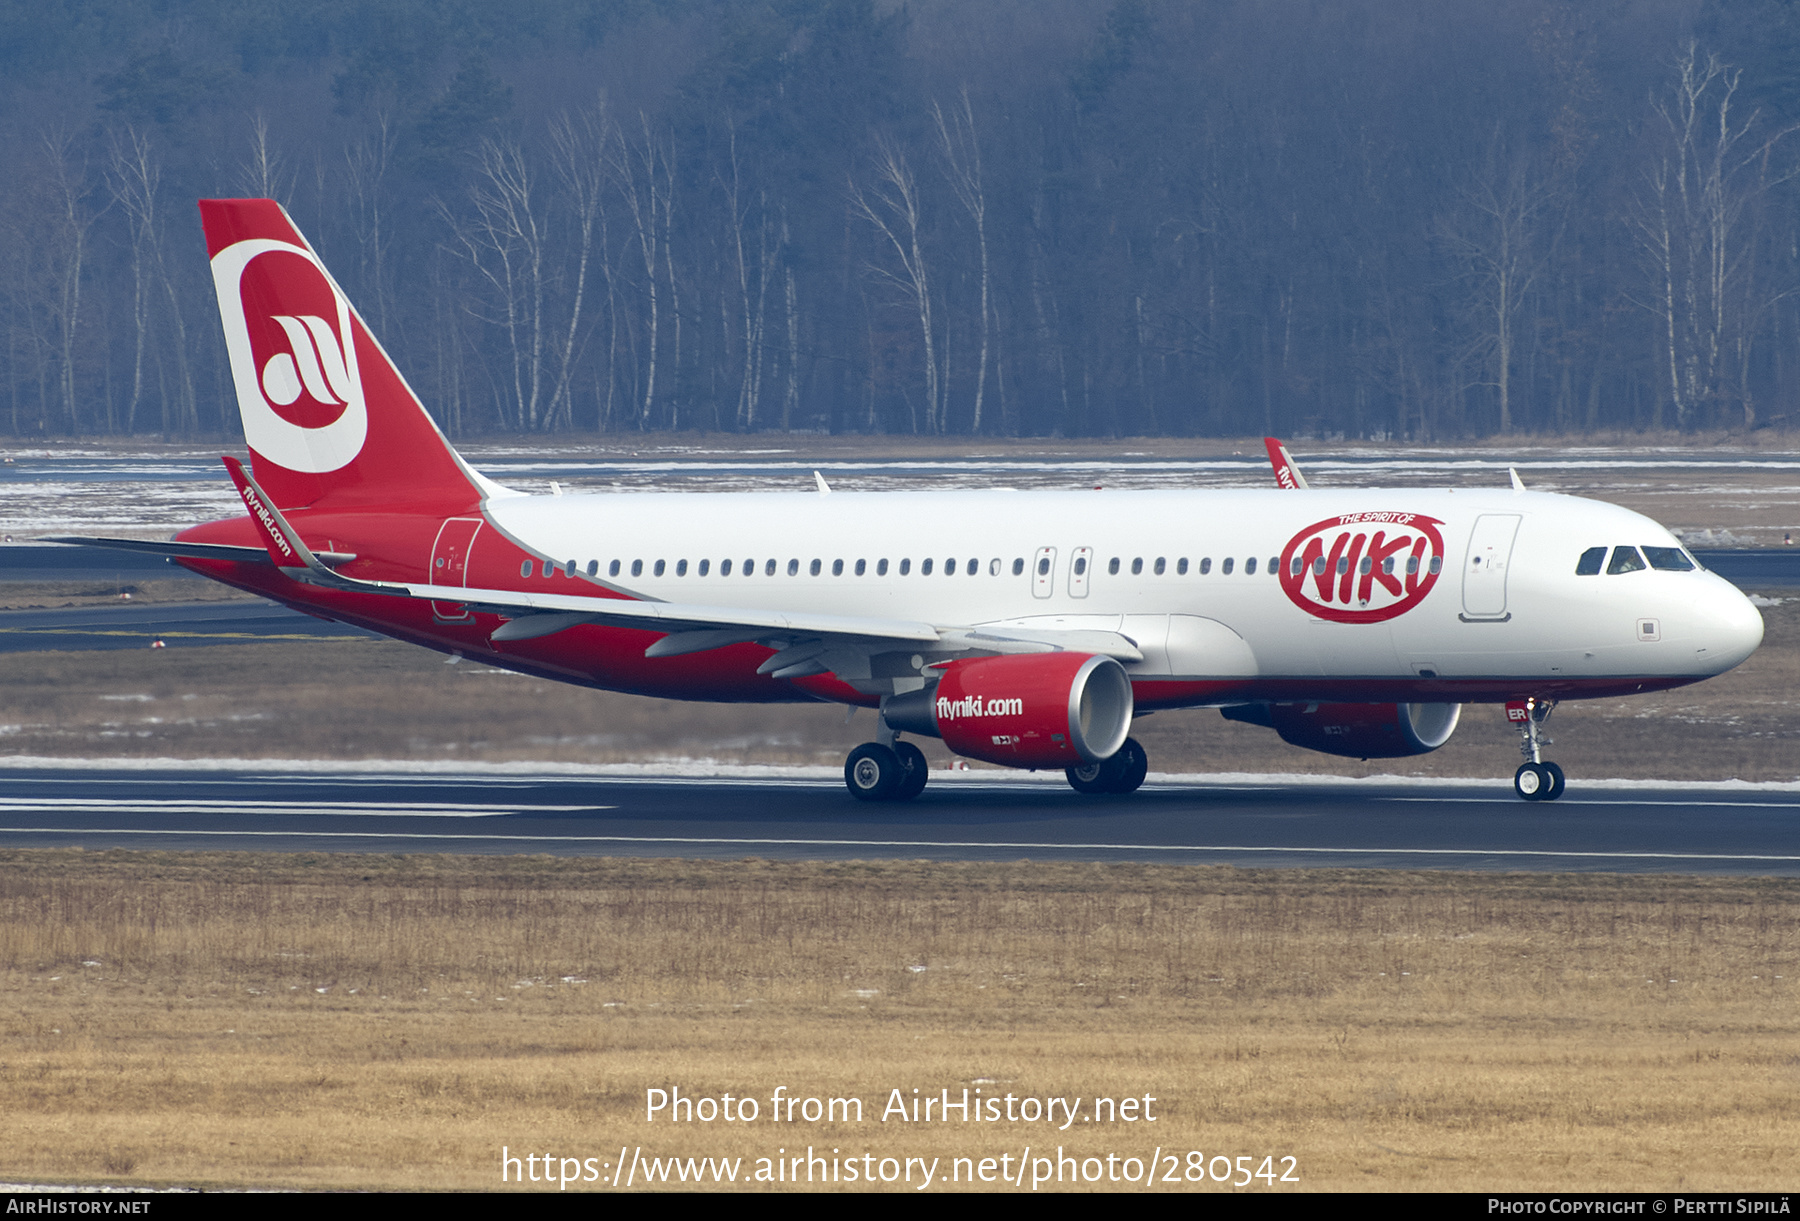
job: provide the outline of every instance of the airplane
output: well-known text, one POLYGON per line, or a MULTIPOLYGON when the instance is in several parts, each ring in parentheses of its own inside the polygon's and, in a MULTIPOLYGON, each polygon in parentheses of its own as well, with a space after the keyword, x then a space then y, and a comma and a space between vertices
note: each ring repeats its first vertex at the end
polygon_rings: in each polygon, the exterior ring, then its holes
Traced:
POLYGON ((1563 769, 1542 757, 1542 725, 1559 701, 1639 694, 1696 682, 1736 667, 1760 645, 1764 624, 1743 593, 1699 564, 1667 529, 1613 504, 1526 490, 1515 471, 1506 490, 1311 488, 1279 440, 1266 440, 1278 486, 1264 490, 846 492, 820 478, 804 493, 528 495, 491 481, 459 457, 285 211, 274 200, 201 200, 200 207, 251 468, 224 458, 247 515, 188 528, 167 543, 91 538, 58 540, 159 552, 194 572, 287 605, 432 649, 553 680, 667 699, 767 702, 818 700, 878 710, 876 737, 847 755, 846 788, 862 801, 914 799, 929 779, 924 754, 902 735, 939 738, 956 755, 1021 769, 1059 769, 1081 794, 1129 794, 1145 781, 1149 758, 1130 732, 1134 716, 1163 709, 1212 707, 1303 748, 1361 760, 1425 754, 1451 739, 1465 704, 1501 704, 1522 736, 1514 789, 1523 800, 1556 800, 1566 788, 1563 769))

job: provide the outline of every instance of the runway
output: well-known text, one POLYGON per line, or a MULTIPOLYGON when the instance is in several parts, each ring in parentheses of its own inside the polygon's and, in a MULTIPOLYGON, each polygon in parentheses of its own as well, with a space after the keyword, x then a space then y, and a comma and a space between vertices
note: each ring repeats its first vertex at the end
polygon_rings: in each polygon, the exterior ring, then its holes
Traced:
POLYGON ((1519 803, 1505 781, 1351 781, 1295 778, 1153 779, 1129 799, 1083 799, 1051 777, 946 773, 913 804, 860 806, 831 777, 730 778, 369 771, 256 767, 130 769, 0 768, 0 846, 208 850, 550 854, 715 858, 1119 861, 1242 866, 1800 875, 1800 790, 1774 786, 1705 786, 1571 781, 1568 797, 1552 805, 1519 803))

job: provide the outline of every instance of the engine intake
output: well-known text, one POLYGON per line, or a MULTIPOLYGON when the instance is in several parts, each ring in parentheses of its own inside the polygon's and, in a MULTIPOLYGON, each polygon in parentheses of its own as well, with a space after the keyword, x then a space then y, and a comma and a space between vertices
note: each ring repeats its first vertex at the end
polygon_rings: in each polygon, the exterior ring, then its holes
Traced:
POLYGON ((1461 704, 1254 704, 1225 707, 1220 712, 1228 719, 1272 728, 1289 744, 1328 754, 1361 759, 1406 757, 1432 752, 1445 744, 1454 733, 1460 718, 1461 704))
POLYGON ((989 657, 948 663, 935 687, 888 698, 883 705, 883 718, 893 729, 941 738, 956 754, 1004 765, 1027 768, 1061 768, 1102 761, 1119 751, 1129 731, 1134 705, 1130 681, 1122 666, 1110 657, 1066 652, 989 657))

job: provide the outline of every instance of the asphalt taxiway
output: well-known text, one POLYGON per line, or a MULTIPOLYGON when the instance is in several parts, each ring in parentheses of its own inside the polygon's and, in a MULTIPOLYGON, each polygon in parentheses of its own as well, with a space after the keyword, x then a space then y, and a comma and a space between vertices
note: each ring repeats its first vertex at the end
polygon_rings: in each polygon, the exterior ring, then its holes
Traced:
POLYGON ((1572 783, 1565 799, 1536 806, 1516 800, 1508 783, 1282 780, 1153 780, 1128 799, 1084 799, 1051 778, 967 773, 938 779, 912 804, 860 805, 833 778, 694 778, 275 769, 252 765, 233 768, 0 768, 0 846, 368 852, 519 853, 717 858, 1125 861, 1243 866, 1800 875, 1800 790, 1776 787, 1572 783))

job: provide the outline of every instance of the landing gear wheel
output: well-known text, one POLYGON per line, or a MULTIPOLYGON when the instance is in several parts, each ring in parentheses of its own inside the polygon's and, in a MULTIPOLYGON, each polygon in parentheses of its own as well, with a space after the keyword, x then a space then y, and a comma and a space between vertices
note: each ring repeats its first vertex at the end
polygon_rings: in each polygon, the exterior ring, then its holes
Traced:
POLYGON ((1542 796, 1541 800, 1554 801, 1561 797, 1566 786, 1565 776, 1560 766, 1553 762, 1545 762, 1539 765, 1550 775, 1550 786, 1547 792, 1542 796))
POLYGON ((895 751, 877 743, 866 743, 849 752, 844 771, 846 785, 852 795, 863 801, 885 801, 894 797, 905 777, 905 769, 895 751))
POLYGON ((1532 802, 1550 799, 1556 782, 1553 774, 1545 764, 1525 763, 1516 770, 1514 781, 1515 791, 1521 799, 1532 802))
POLYGON ((1134 739, 1128 738, 1115 754, 1097 763, 1085 764, 1065 769, 1065 775, 1070 786, 1080 793, 1088 795, 1116 794, 1121 795, 1135 791, 1143 782, 1147 774, 1147 751, 1134 739))
POLYGON ((1118 794, 1128 794, 1138 789, 1146 778, 1148 766, 1147 753, 1140 743, 1132 738, 1127 738, 1114 758, 1120 762, 1120 769, 1109 791, 1118 794))
POLYGON ((1101 795, 1111 792, 1109 771, 1112 767, 1113 759, 1066 768, 1065 775, 1069 784, 1076 792, 1086 795, 1101 795))
POLYGON ((896 742, 893 750, 905 773, 892 794, 894 800, 904 801, 916 798, 925 788, 929 776, 927 759, 919 748, 909 742, 896 742))

